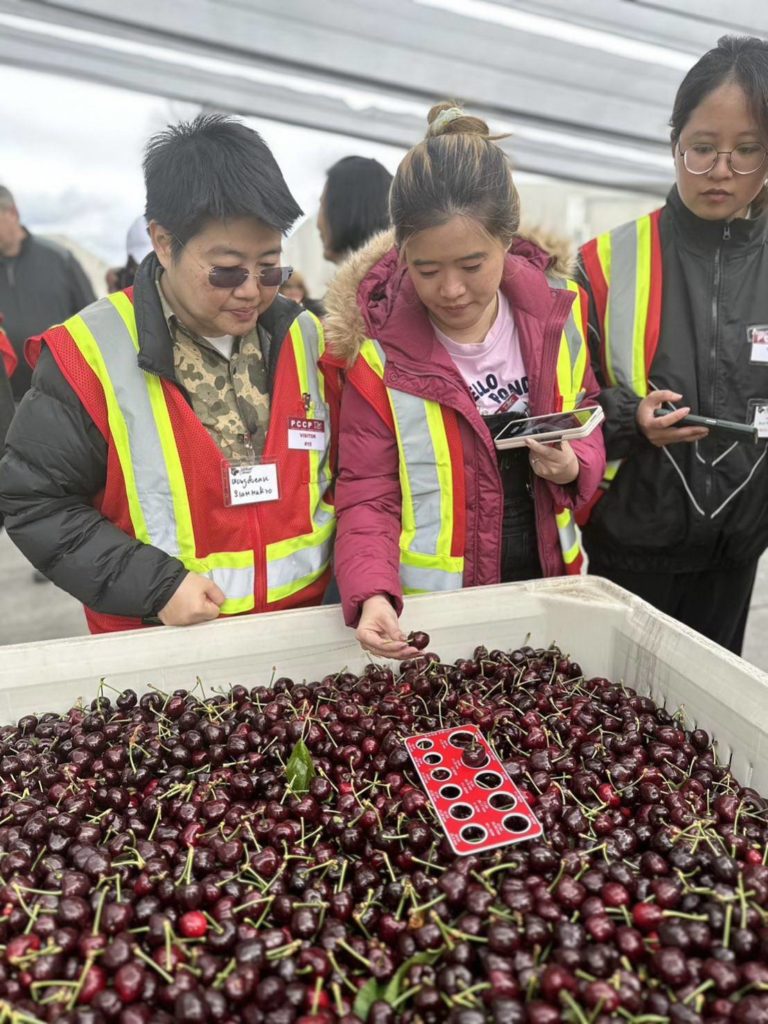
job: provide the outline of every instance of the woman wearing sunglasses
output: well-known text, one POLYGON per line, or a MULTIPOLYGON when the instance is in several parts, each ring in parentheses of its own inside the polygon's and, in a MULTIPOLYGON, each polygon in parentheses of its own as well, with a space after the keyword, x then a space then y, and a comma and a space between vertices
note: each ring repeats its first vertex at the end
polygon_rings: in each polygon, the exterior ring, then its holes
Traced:
POLYGON ((688 72, 677 93, 670 123, 676 182, 663 209, 592 240, 581 251, 582 282, 590 293, 590 330, 595 370, 601 384, 609 468, 583 535, 591 571, 616 582, 734 652, 740 653, 758 558, 768 544, 768 263, 766 198, 768 193, 768 42, 754 38, 725 37, 688 72), (738 441, 684 422, 689 413, 758 427, 758 444, 738 441))
POLYGON ((218 617, 320 603, 328 581, 335 512, 329 503, 331 424, 325 389, 316 365, 324 347, 322 326, 312 314, 277 294, 292 269, 281 265, 282 236, 301 213, 263 139, 243 124, 216 114, 169 128, 149 141, 145 159, 147 216, 154 251, 139 265, 133 287, 106 297, 37 339, 30 352, 37 363, 32 390, 21 406, 9 436, 9 450, 0 470, 0 509, 6 512, 8 533, 37 568, 84 603, 92 631, 135 628, 148 623, 185 625, 218 617))

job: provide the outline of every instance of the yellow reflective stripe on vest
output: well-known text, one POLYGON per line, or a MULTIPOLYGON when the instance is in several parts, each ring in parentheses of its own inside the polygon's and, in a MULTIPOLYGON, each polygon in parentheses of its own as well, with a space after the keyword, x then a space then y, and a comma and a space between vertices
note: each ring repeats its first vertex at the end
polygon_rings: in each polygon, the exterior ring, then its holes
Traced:
MULTIPOLYGON (((552 287, 566 288, 576 294, 567 320, 563 329, 557 363, 557 373, 558 389, 562 399, 562 411, 572 411, 583 398, 583 386, 587 363, 587 347, 578 285, 573 281, 552 276, 548 280, 552 287)), ((581 556, 580 534, 572 512, 566 508, 554 512, 562 558, 566 566, 573 564, 581 556)))
POLYGON ((116 293, 93 304, 65 324, 83 357, 100 381, 106 401, 109 426, 123 475, 130 518, 136 538, 180 559, 187 569, 208 576, 220 586, 226 597, 221 609, 222 614, 233 614, 254 608, 254 551, 212 553, 202 559, 197 558, 188 496, 165 398, 160 379, 139 369, 136 359, 138 344, 133 306, 123 293, 116 293))
MULTIPOLYGON (((463 581, 464 558, 451 555, 454 522, 453 470, 443 416, 439 403, 387 388, 398 444, 401 497, 400 572, 404 592, 413 593, 460 589, 463 581)), ((361 347, 360 355, 383 381, 386 360, 385 353, 377 341, 368 338, 361 347)))
POLYGON ((645 361, 645 340, 651 280, 652 234, 651 216, 644 216, 597 238, 597 251, 608 289, 608 294, 604 325, 604 345, 605 365, 609 383, 613 386, 620 384, 630 388, 640 397, 645 397, 648 388, 645 361))
MULTIPOLYGON (((139 498, 131 455, 131 443, 127 424, 111 382, 111 378, 100 348, 91 331, 91 325, 97 329, 107 325, 101 323, 106 320, 111 326, 114 320, 111 304, 105 309, 108 299, 101 299, 95 306, 87 307, 83 314, 72 317, 65 325, 84 359, 102 385, 106 402, 108 423, 126 487, 129 514, 136 538, 143 543, 153 543, 139 498), (88 324, 82 317, 88 313, 88 324), (97 308, 99 316, 92 315, 97 308)), ((135 355, 130 347, 128 353, 129 362, 135 364, 135 355)))
POLYGON ((552 275, 547 277, 551 287, 566 289, 574 293, 574 300, 563 328, 557 362, 557 373, 558 391, 562 398, 562 411, 569 411, 575 408, 581 398, 584 377, 587 365, 587 350, 578 283, 552 275))
MULTIPOLYGON (((162 449, 175 515, 178 557, 187 564, 188 560, 195 558, 196 550, 191 512, 181 463, 160 378, 153 374, 143 373, 157 429, 158 438, 162 449)), ((132 304, 124 292, 118 292, 108 297, 120 315, 130 336, 137 354, 139 349, 135 317, 132 304)))
POLYGON ((566 565, 570 564, 578 558, 581 550, 577 528, 572 512, 567 509, 556 513, 556 522, 563 559, 566 565))
POLYGON ((322 418, 325 423, 325 447, 323 452, 311 450, 306 453, 309 462, 308 511, 313 527, 311 533, 266 545, 267 573, 267 603, 274 603, 288 598, 311 584, 325 572, 330 562, 335 528, 335 510, 323 499, 330 482, 330 418, 325 402, 324 383, 321 375, 316 369, 325 347, 322 325, 311 313, 304 311, 293 321, 289 332, 301 393, 309 396, 310 404, 306 414, 310 418, 322 418))

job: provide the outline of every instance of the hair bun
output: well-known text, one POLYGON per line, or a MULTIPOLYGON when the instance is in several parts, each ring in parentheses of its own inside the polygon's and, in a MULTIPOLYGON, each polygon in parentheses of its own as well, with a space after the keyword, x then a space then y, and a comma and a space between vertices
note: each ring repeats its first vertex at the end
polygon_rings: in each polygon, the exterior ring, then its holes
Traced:
POLYGON ((432 107, 427 116, 428 123, 427 138, 453 134, 467 134, 479 136, 487 140, 491 139, 488 126, 482 119, 465 113, 463 109, 454 103, 443 102, 432 107))

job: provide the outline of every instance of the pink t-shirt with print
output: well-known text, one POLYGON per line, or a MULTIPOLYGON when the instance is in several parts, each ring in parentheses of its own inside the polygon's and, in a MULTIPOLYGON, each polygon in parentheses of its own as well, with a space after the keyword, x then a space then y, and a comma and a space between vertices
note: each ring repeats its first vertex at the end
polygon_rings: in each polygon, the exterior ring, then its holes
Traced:
POLYGON ((461 373, 482 415, 491 415, 512 395, 516 396, 506 411, 512 411, 527 415, 529 408, 528 392, 529 388, 517 330, 509 303, 505 296, 499 291, 497 316, 483 342, 479 344, 461 344, 454 341, 433 324, 436 337, 445 348, 461 373))

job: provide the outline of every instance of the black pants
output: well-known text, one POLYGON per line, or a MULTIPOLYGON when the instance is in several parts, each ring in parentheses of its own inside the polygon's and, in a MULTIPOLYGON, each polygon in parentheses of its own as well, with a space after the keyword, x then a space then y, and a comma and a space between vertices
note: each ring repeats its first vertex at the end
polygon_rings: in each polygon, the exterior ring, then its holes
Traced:
POLYGON ((736 654, 741 655, 745 629, 757 567, 757 560, 734 568, 675 574, 632 572, 602 566, 598 559, 590 558, 589 573, 607 578, 635 594, 669 615, 736 654))
POLYGON ((540 578, 542 574, 538 553, 535 513, 527 449, 515 449, 499 454, 499 466, 504 493, 504 505, 502 533, 500 579, 503 583, 540 578))

